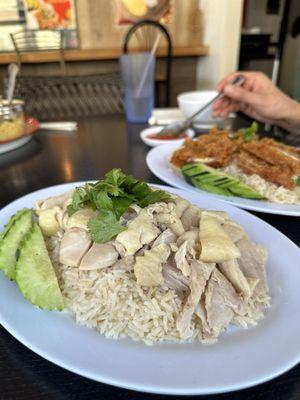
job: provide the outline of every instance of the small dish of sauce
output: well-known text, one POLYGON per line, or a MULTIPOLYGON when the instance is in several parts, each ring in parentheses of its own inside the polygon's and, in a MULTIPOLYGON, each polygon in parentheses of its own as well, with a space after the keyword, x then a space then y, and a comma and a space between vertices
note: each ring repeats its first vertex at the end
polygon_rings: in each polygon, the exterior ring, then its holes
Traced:
POLYGON ((184 142, 187 138, 193 138, 195 134, 194 130, 190 129, 183 133, 179 136, 169 136, 165 135, 161 136, 158 136, 158 133, 164 128, 161 126, 155 126, 153 127, 147 128, 141 131, 140 136, 141 140, 146 144, 151 147, 154 147, 162 144, 171 143, 176 143, 180 144, 184 142))

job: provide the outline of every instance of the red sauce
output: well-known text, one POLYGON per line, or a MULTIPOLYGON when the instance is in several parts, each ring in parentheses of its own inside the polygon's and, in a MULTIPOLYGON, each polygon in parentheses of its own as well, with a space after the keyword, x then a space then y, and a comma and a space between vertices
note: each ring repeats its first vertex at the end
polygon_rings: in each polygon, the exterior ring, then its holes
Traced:
POLYGON ((170 140, 183 139, 188 137, 188 135, 187 134, 183 134, 179 136, 170 136, 166 135, 158 136, 158 134, 150 134, 146 137, 150 139, 163 140, 170 140))

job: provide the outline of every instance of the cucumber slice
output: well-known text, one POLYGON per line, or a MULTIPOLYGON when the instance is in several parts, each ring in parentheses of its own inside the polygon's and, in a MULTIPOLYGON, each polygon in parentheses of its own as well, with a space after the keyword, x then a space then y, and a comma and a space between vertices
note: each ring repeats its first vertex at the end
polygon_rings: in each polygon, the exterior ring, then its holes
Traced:
POLYGON ((181 168, 182 173, 187 182, 197 187, 212 193, 221 194, 226 196, 230 196, 230 195, 253 199, 264 199, 264 197, 258 193, 258 192, 247 185, 242 183, 236 178, 226 174, 213 168, 201 163, 191 163, 187 164, 181 168))
POLYGON ((230 196, 231 194, 229 190, 225 188, 220 188, 222 187, 215 186, 205 183, 197 185, 197 187, 203 190, 209 192, 225 196, 230 196))
POLYGON ((55 309, 62 310, 64 306, 63 298, 53 266, 49 257, 42 233, 38 225, 35 223, 23 241, 20 247, 20 253, 16 265, 16 281, 24 297, 33 304, 45 309, 51 310, 55 309))
POLYGON ((237 195, 241 197, 247 198, 260 200, 265 199, 262 195, 255 190, 248 186, 240 182, 238 182, 238 183, 232 186, 230 186, 229 190, 231 191, 233 195, 237 195))
POLYGON ((5 229, 1 236, 0 247, 0 268, 9 279, 14 280, 15 278, 15 266, 18 248, 21 241, 26 234, 32 226, 32 217, 33 213, 32 210, 24 209, 13 215, 8 223, 5 227, 5 229))
POLYGON ((8 232, 11 227, 12 227, 16 220, 20 218, 21 215, 25 213, 25 212, 29 210, 25 208, 20 210, 17 213, 12 216, 8 222, 4 227, 4 229, 0 236, 1 241, 2 240, 8 232))

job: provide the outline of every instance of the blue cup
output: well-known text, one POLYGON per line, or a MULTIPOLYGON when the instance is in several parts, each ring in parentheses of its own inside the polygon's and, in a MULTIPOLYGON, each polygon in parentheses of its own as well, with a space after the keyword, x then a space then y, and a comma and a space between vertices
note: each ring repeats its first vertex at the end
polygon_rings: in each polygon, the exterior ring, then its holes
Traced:
POLYGON ((146 123, 151 116, 154 105, 154 82, 155 60, 155 55, 145 52, 144 53, 132 54, 123 54, 120 58, 121 73, 124 93, 126 118, 128 122, 137 123, 146 123))

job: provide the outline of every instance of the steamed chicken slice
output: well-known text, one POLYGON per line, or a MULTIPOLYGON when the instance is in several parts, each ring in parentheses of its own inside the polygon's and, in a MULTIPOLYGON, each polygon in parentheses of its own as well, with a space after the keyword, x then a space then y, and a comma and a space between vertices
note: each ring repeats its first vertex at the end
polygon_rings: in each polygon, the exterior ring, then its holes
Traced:
POLYGON ((137 256, 134 267, 134 271, 137 281, 138 285, 145 286, 158 286, 163 284, 164 280, 162 273, 162 264, 166 262, 170 254, 170 247, 166 244, 159 244, 151 249, 145 251, 143 256, 137 256))
POLYGON ((201 211, 198 207, 194 205, 190 205, 184 212, 182 215, 181 220, 182 223, 185 231, 189 230, 193 227, 199 227, 199 224, 201 211))
POLYGON ((41 210, 38 213, 38 222, 40 227, 42 231, 45 236, 51 236, 55 234, 59 231, 60 227, 59 221, 59 217, 62 212, 62 211, 59 206, 54 206, 53 208, 41 210))
POLYGON ((191 266, 190 285, 190 293, 184 305, 182 310, 177 319, 176 324, 178 330, 181 338, 184 339, 191 337, 192 333, 191 325, 192 317, 204 291, 207 283, 215 267, 215 263, 205 263, 200 261, 192 260, 190 266, 191 266))
POLYGON ((91 240, 89 235, 87 231, 83 229, 79 228, 72 228, 65 231, 60 244, 59 255, 59 262, 66 265, 71 266, 78 266, 85 253, 87 252, 91 244, 91 240))
POLYGON ((222 224, 222 228, 227 234, 234 243, 238 241, 244 236, 246 235, 245 231, 242 226, 235 222, 230 220, 229 220, 222 224))
POLYGON ((167 228, 157 237, 153 243, 152 247, 154 247, 162 243, 171 244, 171 243, 175 243, 177 238, 176 234, 169 228, 167 228))
POLYGON ((58 196, 50 197, 45 200, 40 200, 36 202, 36 209, 37 211, 42 210, 53 208, 53 207, 58 206, 63 209, 67 203, 71 200, 74 192, 74 189, 71 190, 58 196))
MULTIPOLYGON (((243 302, 236 292, 231 284, 219 270, 214 269, 208 282, 205 292, 205 306, 207 325, 209 327, 210 331, 207 338, 217 338, 224 329, 228 327, 235 313, 239 315, 244 315, 246 310, 243 302)), ((204 336, 205 338, 205 331, 204 336)))
POLYGON ((166 263, 163 265, 162 272, 164 279, 164 284, 169 288, 174 290, 178 293, 181 294, 189 291, 190 280, 182 274, 182 273, 176 266, 176 265, 173 254, 171 254, 166 263))
POLYGON ((181 218, 184 212, 190 205, 190 203, 186 200, 178 196, 175 196, 175 195, 171 197, 173 197, 175 201, 175 208, 174 210, 176 214, 179 218, 181 218))
POLYGON ((199 241, 199 229, 197 228, 191 228, 191 230, 185 232, 181 235, 178 238, 176 242, 177 246, 181 246, 184 242, 188 240, 199 241))
POLYGON ((242 297, 246 299, 250 298, 252 292, 251 288, 247 279, 240 268, 238 263, 236 259, 225 261, 218 264, 218 266, 223 275, 228 279, 238 293, 242 295, 242 297))
POLYGON ((91 208, 86 208, 77 211, 67 219, 67 228, 71 228, 76 227, 81 228, 87 230, 87 225, 90 219, 96 216, 97 212, 92 210, 91 208))
POLYGON ((240 257, 240 251, 227 234, 222 228, 219 222, 214 218, 210 216, 206 215, 202 215, 200 223, 200 237, 201 249, 200 260, 207 262, 216 262, 218 263, 240 257))
POLYGON ((117 260, 119 255, 115 248, 112 244, 104 243, 106 244, 97 243, 93 243, 92 247, 88 251, 83 257, 80 264, 80 270, 92 270, 105 268, 113 265, 117 260))
POLYGON ((253 295, 255 299, 265 302, 268 297, 268 287, 267 282, 266 271, 265 267, 267 258, 267 253, 266 249, 262 246, 258 244, 251 242, 247 236, 245 236, 240 240, 236 244, 240 251, 241 255, 238 261, 239 265, 245 276, 250 278, 259 279, 254 289, 253 295))
POLYGON ((196 254, 194 247, 195 243, 193 240, 187 240, 181 245, 175 254, 175 260, 177 268, 182 272, 184 276, 188 277, 191 273, 191 267, 189 263, 190 259, 195 258, 196 254))
POLYGON ((152 215, 147 212, 147 208, 142 209, 136 218, 128 223, 128 229, 118 234, 116 238, 116 242, 122 245, 125 249, 127 255, 132 255, 136 253, 143 245, 148 244, 154 240, 160 233, 160 231, 153 223, 153 219, 152 215))

